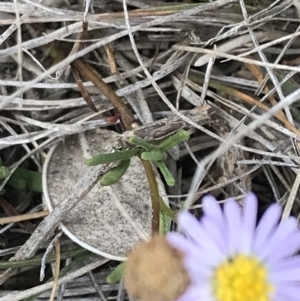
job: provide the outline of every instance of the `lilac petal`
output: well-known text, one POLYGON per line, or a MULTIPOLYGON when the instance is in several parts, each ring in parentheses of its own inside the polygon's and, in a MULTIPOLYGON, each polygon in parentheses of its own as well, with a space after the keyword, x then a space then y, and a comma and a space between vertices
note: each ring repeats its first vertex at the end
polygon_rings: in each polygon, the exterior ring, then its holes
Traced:
POLYGON ((288 282, 295 281, 299 282, 300 280, 300 265, 284 269, 277 270, 270 270, 270 274, 269 278, 271 283, 280 285, 284 282, 288 282))
POLYGON ((199 296, 190 297, 190 296, 184 294, 175 301, 199 301, 199 296))
POLYGON ((271 271, 278 272, 281 270, 283 270, 300 266, 300 257, 299 255, 291 257, 287 258, 286 258, 280 261, 277 261, 277 262, 270 265, 269 264, 269 268, 271 271))
POLYGON ((300 281, 300 256, 293 256, 295 257, 290 257, 270 265, 269 269, 268 267, 270 277, 269 275, 270 282, 274 284, 275 286, 279 285, 283 282, 298 281, 300 281))
POLYGON ((187 212, 180 212, 177 219, 179 227, 190 237, 204 250, 208 253, 215 263, 220 262, 224 257, 223 253, 219 249, 214 241, 208 234, 197 219, 191 214, 187 212))
POLYGON ((275 301, 299 301, 299 297, 297 296, 293 296, 293 298, 291 298, 285 294, 282 293, 278 293, 270 300, 275 301))
POLYGON ((262 217, 256 230, 255 236, 254 249, 254 253, 255 253, 263 247, 264 247, 267 242, 266 242, 274 231, 274 230, 278 223, 282 210, 281 206, 277 204, 272 204, 266 211, 262 217))
POLYGON ((187 289, 183 294, 183 295, 178 298, 177 301, 194 300, 195 298, 199 298, 199 290, 197 286, 195 286, 191 285, 191 286, 187 288, 187 289))
POLYGON ((209 235, 214 241, 223 254, 227 254, 228 253, 228 249, 226 244, 227 238, 227 232, 224 228, 217 225, 214 220, 206 216, 204 216, 201 220, 201 222, 206 231, 209 235))
POLYGON ((177 299, 177 301, 182 301, 199 300, 209 300, 211 297, 211 295, 208 288, 209 287, 208 283, 207 285, 190 285, 190 287, 186 290, 184 294, 177 299))
POLYGON ((300 248, 300 232, 295 232, 290 235, 281 243, 280 247, 277 248, 270 253, 266 260, 267 264, 271 264, 279 260, 290 256, 295 254, 300 248))
POLYGON ((195 244, 193 242, 186 238, 182 235, 176 232, 171 232, 167 233, 166 238, 167 242, 173 247, 183 252, 186 256, 193 257, 198 268, 202 268, 204 272, 205 271, 212 268, 215 264, 215 263, 207 253, 206 255, 204 251, 195 244))
POLYGON ((195 258, 194 256, 186 256, 183 261, 184 261, 184 265, 186 270, 187 271, 190 278, 192 284, 194 284, 201 285, 207 278, 211 276, 212 273, 212 269, 206 266, 206 267, 199 264, 199 263, 195 258))
MULTIPOLYGON (((192 297, 192 298, 188 296, 183 295, 183 296, 176 300, 176 301, 180 300, 178 301, 199 301, 199 296, 192 297)), ((207 301, 216 301, 213 299, 204 299, 207 301)))
POLYGON ((278 247, 283 248, 285 248, 285 241, 288 237, 290 235, 294 232, 297 232, 297 223, 295 219, 290 217, 282 222, 282 223, 278 225, 273 234, 267 243, 256 249, 256 254, 262 259, 266 259, 264 258, 269 257, 274 253, 278 252, 278 247))
POLYGON ((252 253, 253 243, 254 233, 256 225, 257 211, 257 199, 254 193, 248 193, 247 194, 244 200, 243 216, 242 221, 242 228, 243 234, 241 238, 241 247, 240 251, 246 254, 248 254, 252 253))
POLYGON ((200 248, 197 246, 190 240, 183 235, 177 232, 168 232, 166 235, 166 239, 169 244, 173 247, 178 249, 184 253, 185 255, 189 256, 193 254, 196 254, 201 252, 201 248, 200 248))
POLYGON ((209 195, 203 197, 202 202, 204 215, 209 217, 215 221, 220 227, 224 227, 224 218, 223 213, 221 207, 217 201, 213 196, 209 195))
POLYGON ((225 221, 227 222, 228 236, 228 255, 232 255, 239 251, 240 242, 241 234, 241 211, 237 203, 232 199, 230 199, 225 202, 224 209, 224 213, 225 221))
POLYGON ((212 223, 217 226, 221 231, 219 231, 223 239, 217 238, 219 242, 218 245, 221 249, 223 253, 228 253, 228 243, 227 245, 228 238, 225 220, 224 219, 224 215, 220 205, 216 199, 213 196, 209 195, 203 198, 202 202, 203 206, 204 218, 202 218, 202 221, 203 225, 206 229, 208 232, 209 228, 205 225, 205 217, 209 217, 210 220, 214 222, 212 223))
POLYGON ((282 285, 278 285, 280 286, 276 287, 276 291, 274 295, 275 298, 282 301, 299 301, 300 291, 300 286, 298 285, 288 284, 284 284, 282 285))

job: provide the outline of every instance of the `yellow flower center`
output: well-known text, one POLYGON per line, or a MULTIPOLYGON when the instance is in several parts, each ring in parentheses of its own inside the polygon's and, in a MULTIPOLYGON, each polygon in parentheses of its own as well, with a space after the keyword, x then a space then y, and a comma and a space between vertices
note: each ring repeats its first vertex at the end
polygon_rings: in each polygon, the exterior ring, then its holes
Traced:
POLYGON ((229 261, 225 262, 216 269, 213 282, 215 296, 218 301, 270 301, 270 293, 274 291, 274 289, 268 281, 266 268, 262 265, 260 261, 253 257, 246 256, 241 254, 238 254, 229 261))

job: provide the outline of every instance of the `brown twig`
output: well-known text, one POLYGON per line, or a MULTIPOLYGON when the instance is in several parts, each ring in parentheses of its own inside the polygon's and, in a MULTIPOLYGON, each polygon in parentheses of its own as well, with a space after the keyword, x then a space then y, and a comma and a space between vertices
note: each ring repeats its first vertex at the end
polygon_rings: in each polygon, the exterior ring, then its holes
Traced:
POLYGON ((130 110, 122 100, 109 85, 105 83, 97 72, 91 67, 87 64, 81 60, 76 60, 71 64, 78 69, 81 74, 82 74, 96 86, 111 102, 120 113, 121 114, 121 118, 125 126, 126 130, 131 130, 132 124, 136 121, 133 114, 130 110))
POLYGON ((83 98, 86 102, 88 104, 89 108, 95 112, 98 112, 98 110, 94 104, 87 90, 83 84, 78 71, 74 66, 71 66, 71 70, 74 78, 79 90, 81 93, 83 98))
MULTIPOLYGON (((83 98, 86 102, 90 108, 92 110, 97 113, 99 111, 98 110, 95 106, 89 94, 89 93, 85 87, 82 82, 81 77, 77 69, 73 66, 71 66, 71 70, 76 83, 78 86, 79 91, 81 92, 83 98)), ((85 45, 85 43, 80 41, 85 40, 87 40, 88 36, 88 32, 87 31, 88 27, 88 23, 87 22, 83 22, 83 30, 77 34, 77 40, 81 42, 75 42, 71 52, 70 52, 69 56, 78 51, 82 49, 85 45)))
POLYGON ((107 56, 108 61, 110 68, 110 70, 112 74, 116 74, 117 72, 117 70, 116 61, 110 46, 109 45, 109 44, 105 45, 104 44, 104 49, 107 56))
POLYGON ((42 212, 38 212, 25 214, 13 216, 8 217, 0 218, 0 225, 12 223, 24 221, 41 218, 45 217, 49 215, 49 211, 40 211, 42 212))
MULTIPOLYGON (((253 64, 250 64, 246 63, 245 65, 249 70, 256 78, 259 84, 262 84, 264 80, 264 76, 260 70, 259 67, 253 64)), ((271 94, 268 98, 271 104, 274 106, 278 103, 277 102, 274 96, 272 95, 271 94)), ((280 111, 276 114, 282 118, 286 119, 286 117, 282 111, 280 111)), ((267 85, 266 85, 263 90, 266 94, 270 91, 270 90, 267 85)), ((249 58, 251 58, 250 56, 249 58)))

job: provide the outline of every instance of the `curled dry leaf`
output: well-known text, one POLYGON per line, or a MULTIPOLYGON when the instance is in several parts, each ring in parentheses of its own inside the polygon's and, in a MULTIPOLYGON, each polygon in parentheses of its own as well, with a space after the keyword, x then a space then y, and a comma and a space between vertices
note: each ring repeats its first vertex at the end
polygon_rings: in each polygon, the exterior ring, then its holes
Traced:
MULTIPOLYGON (((127 171, 120 181, 110 186, 101 187, 99 183, 72 209, 62 224, 62 229, 71 239, 90 251, 111 259, 124 260, 128 253, 141 238, 130 222, 125 218, 116 203, 115 195, 134 223, 149 237, 151 233, 151 220, 152 216, 151 201, 148 182, 140 158, 133 157, 127 171)), ((100 153, 106 153, 111 151, 113 147, 119 147, 120 135, 115 132, 106 130, 93 130, 83 134, 70 136, 51 149, 47 156, 43 172, 45 202, 50 212, 60 202, 69 195, 84 173, 88 173, 90 168, 84 164, 85 159, 100 153)), ((160 195, 166 195, 164 187, 159 177, 157 176, 160 195)))

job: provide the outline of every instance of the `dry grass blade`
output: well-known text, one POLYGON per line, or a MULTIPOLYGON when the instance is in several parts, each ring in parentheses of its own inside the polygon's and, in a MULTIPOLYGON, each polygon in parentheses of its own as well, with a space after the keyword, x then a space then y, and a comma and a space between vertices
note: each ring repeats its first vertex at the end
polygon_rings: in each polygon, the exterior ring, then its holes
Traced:
POLYGON ((98 110, 95 106, 88 92, 84 86, 80 77, 78 70, 74 67, 72 70, 73 76, 83 97, 83 98, 86 102, 90 108, 92 110, 97 113, 98 111, 98 110))
POLYGON ((25 221, 28 220, 42 218, 48 216, 49 212, 46 210, 44 211, 19 215, 8 217, 0 218, 0 225, 12 223, 25 221))
MULTIPOLYGON (((261 72, 257 66, 252 64, 246 64, 247 67, 257 79, 257 80, 260 84, 264 82, 264 78, 261 72)), ((272 105, 276 105, 277 103, 277 102, 274 96, 270 96, 269 99, 269 100, 272 105)), ((285 119, 285 115, 281 111, 277 113, 280 117, 281 119, 285 119)), ((267 85, 266 87, 265 85, 264 91, 266 94, 271 91, 270 90, 267 85)))
POLYGON ((55 241, 55 259, 54 276, 54 283, 52 288, 51 295, 49 301, 54 301, 56 293, 58 287, 58 283, 60 270, 60 263, 61 259, 60 256, 60 252, 61 248, 60 247, 60 243, 59 239, 55 241))
MULTIPOLYGON (((52 288, 54 283, 53 281, 52 281, 45 284, 41 285, 38 286, 23 292, 8 294, 4 297, 0 297, 0 301, 9 301, 13 300, 17 301, 22 300, 29 297, 52 288)), ((72 272, 67 276, 62 277, 58 282, 59 286, 61 284, 67 283, 75 279, 76 278, 81 276, 96 268, 101 266, 108 262, 107 258, 102 260, 98 260, 83 267, 73 272, 72 272)))

